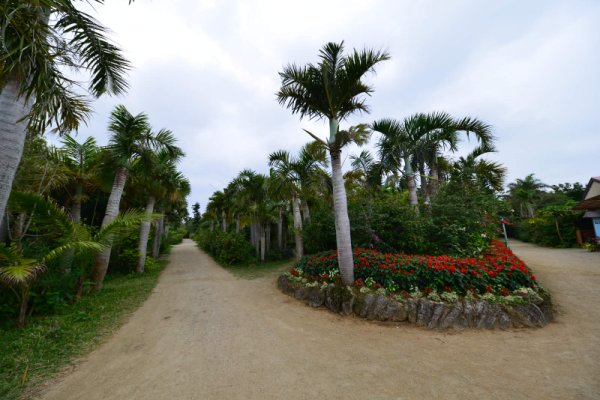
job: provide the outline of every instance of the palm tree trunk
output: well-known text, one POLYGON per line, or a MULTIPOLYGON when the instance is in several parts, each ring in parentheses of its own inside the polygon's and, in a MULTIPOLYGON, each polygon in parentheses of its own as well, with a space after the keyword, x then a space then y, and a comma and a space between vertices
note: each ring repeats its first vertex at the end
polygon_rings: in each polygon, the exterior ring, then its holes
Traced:
POLYGON ((226 232, 227 228, 226 215, 225 211, 223 211, 221 212, 222 220, 222 228, 223 232, 226 232))
POLYGON ((303 198, 301 202, 302 208, 303 221, 305 224, 310 223, 310 212, 308 204, 306 200, 306 199, 303 198))
POLYGON ((303 249, 302 226, 302 221, 301 217, 299 200, 296 192, 294 190, 292 200, 294 223, 294 237, 296 249, 296 259, 298 260, 303 257, 303 249))
POLYGON ((347 207, 347 200, 344 183, 343 176, 341 158, 341 149, 330 148, 330 154, 332 166, 332 173, 333 195, 337 246, 339 267, 342 277, 343 284, 352 285, 354 282, 354 267, 352 251, 350 225, 347 207))
POLYGON ((240 231, 241 226, 240 221, 240 216, 238 215, 236 215, 236 233, 239 233, 240 231))
POLYGON ((158 220, 156 225, 155 236, 153 242, 153 246, 152 257, 156 259, 157 258, 159 257, 160 253, 161 238, 162 238, 164 226, 164 214, 161 214, 160 218, 158 220))
POLYGON ((23 117, 29 113, 29 107, 25 103, 23 98, 18 98, 18 82, 13 79, 9 79, 0 91, 0 198, 0 215, 5 215, 6 206, 9 198, 15 174, 17 170, 21 158, 26 137, 26 121, 17 122, 23 117))
POLYGON ((145 263, 147 251, 147 247, 150 230, 151 220, 154 209, 156 198, 152 195, 150 195, 147 200, 147 203, 145 211, 145 219, 142 221, 140 229, 139 252, 139 257, 137 266, 136 271, 138 273, 143 273, 145 268, 145 263))
POLYGON ((73 222, 78 223, 81 221, 81 198, 83 189, 82 185, 78 183, 76 186, 75 191, 75 195, 73 198, 73 203, 71 209, 71 218, 73 222))
POLYGON ((430 167, 430 174, 431 176, 429 180, 430 194, 431 198, 435 198, 437 196, 439 189, 439 173, 438 168, 436 164, 432 163, 430 167))
POLYGON ((407 181, 407 185, 409 193, 409 203, 414 209, 418 215, 418 204, 417 189, 414 174, 410 163, 410 159, 405 158, 405 172, 407 181))
POLYGON ((29 288, 24 286, 21 290, 21 300, 17 322, 17 327, 20 328, 24 328, 25 324, 26 313, 29 300, 29 288))
MULTIPOLYGON (((105 214, 101 227, 104 227, 110 224, 118 216, 120 202, 126 181, 128 170, 124 167, 118 167, 116 173, 111 192, 109 197, 105 214)), ((111 252, 111 246, 96 254, 94 267, 92 273, 92 279, 94 283, 94 290, 99 291, 101 290, 107 270, 111 252)))
POLYGON ((268 222, 265 228, 266 242, 266 252, 268 253, 271 249, 271 224, 269 223, 268 222))
POLYGON ((265 261, 266 245, 266 238, 265 229, 262 223, 259 225, 260 237, 260 250, 261 250, 260 255, 260 259, 263 263, 265 261))
POLYGON ((279 206, 279 217, 277 223, 277 234, 278 248, 281 252, 283 249, 283 208, 279 206))

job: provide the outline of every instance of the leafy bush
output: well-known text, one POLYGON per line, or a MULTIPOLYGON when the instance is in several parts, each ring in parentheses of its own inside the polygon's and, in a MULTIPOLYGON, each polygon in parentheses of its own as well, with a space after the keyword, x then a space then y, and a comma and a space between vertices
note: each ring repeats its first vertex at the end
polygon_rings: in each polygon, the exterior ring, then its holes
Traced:
POLYGON ((214 257, 219 262, 229 265, 247 261, 253 258, 254 250, 252 246, 242 234, 230 232, 223 232, 218 229, 213 231, 201 231, 195 236, 195 240, 202 249, 214 257))
MULTIPOLYGON (((461 258, 448 256, 412 255, 401 253, 383 253, 376 250, 356 248, 354 252, 354 265, 356 285, 360 286, 372 279, 380 287, 392 287, 396 291, 413 291, 417 288, 438 292, 451 291, 464 295, 470 290, 480 294, 491 292, 505 293, 523 287, 537 288, 536 278, 522 261, 515 256, 502 242, 494 240, 482 257, 475 258, 469 257, 461 258)), ((296 268, 318 280, 337 281, 340 277, 336 252, 328 252, 302 258, 296 265, 296 268)))

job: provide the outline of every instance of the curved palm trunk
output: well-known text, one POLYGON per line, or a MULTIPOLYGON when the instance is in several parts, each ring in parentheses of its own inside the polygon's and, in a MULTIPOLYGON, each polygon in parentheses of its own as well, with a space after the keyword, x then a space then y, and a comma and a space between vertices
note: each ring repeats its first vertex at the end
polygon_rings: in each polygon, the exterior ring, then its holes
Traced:
POLYGON ((294 235, 296 250, 296 259, 299 260, 303 255, 302 221, 301 217, 300 208, 300 202, 297 194, 294 190, 292 197, 293 212, 294 224, 294 235))
MULTIPOLYGON (((124 188, 127 176, 127 169, 124 167, 118 167, 116 173, 111 192, 109 197, 105 214, 101 226, 104 227, 111 223, 118 216, 120 202, 124 188)), ((96 255, 94 267, 92 273, 92 279, 94 283, 94 290, 97 291, 101 290, 107 270, 111 252, 111 246, 108 247, 96 255)))
POLYGON ((147 203, 145 211, 145 218, 141 224, 140 231, 139 251, 139 256, 138 263, 136 269, 136 273, 143 273, 145 269, 145 263, 147 251, 147 247, 151 224, 151 220, 154 209, 156 198, 152 195, 150 195, 147 200, 147 203))
POLYGON ((5 215, 6 206, 9 198, 15 174, 22 156, 23 149, 26 136, 26 122, 22 121, 18 122, 22 117, 28 114, 29 108, 25 103, 23 99, 18 97, 18 83, 14 80, 10 79, 0 91, 0 202, 0 216, 5 215))
POLYGON ((332 169, 333 196, 336 234, 336 239, 338 254, 338 261, 343 283, 351 286, 354 282, 354 267, 352 251, 350 224, 348 215, 346 194, 343 177, 341 158, 341 149, 330 148, 330 153, 332 169))

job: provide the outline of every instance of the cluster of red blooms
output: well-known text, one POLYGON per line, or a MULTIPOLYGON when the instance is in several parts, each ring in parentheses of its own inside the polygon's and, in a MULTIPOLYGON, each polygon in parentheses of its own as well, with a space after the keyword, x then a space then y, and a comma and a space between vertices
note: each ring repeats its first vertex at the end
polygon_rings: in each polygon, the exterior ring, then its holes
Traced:
MULTIPOLYGON (((527 267, 524 262, 517 257, 501 241, 493 240, 485 254, 479 257, 454 257, 450 256, 414 255, 402 253, 382 253, 376 250, 360 248, 354 249, 354 270, 358 283, 371 276, 378 284, 385 285, 391 282, 406 290, 412 286, 423 287, 432 287, 439 291, 451 289, 461 292, 468 290, 475 289, 479 292, 491 291, 491 287, 502 287, 501 292, 507 292, 523 286, 534 287, 536 278, 527 267)), ((329 271, 335 271, 337 267, 337 252, 306 257, 297 264, 307 275, 325 279, 329 271)))

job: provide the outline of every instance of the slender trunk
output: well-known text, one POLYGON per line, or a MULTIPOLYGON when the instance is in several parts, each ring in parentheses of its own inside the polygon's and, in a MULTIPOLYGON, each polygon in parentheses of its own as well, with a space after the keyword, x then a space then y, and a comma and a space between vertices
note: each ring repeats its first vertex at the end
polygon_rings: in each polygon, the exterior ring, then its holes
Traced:
POLYGON ((555 224, 557 233, 559 238, 562 244, 564 241, 560 232, 559 223, 557 218, 555 218, 555 224))
POLYGON ((266 252, 268 253, 271 249, 271 224, 269 223, 268 222, 265 229, 266 241, 266 252))
POLYGON ((11 190, 15 174, 20 162, 26 137, 26 121, 17 122, 23 117, 29 113, 29 107, 25 103, 23 98, 18 98, 18 81, 9 78, 4 87, 0 89, 0 201, 0 215, 4 215, 11 190))
POLYGON ((12 236, 13 240, 17 241, 21 240, 24 233, 25 227, 26 217, 27 217, 25 213, 19 213, 15 219, 14 226, 13 224, 12 236))
POLYGON ((427 179, 425 175, 425 168, 423 164, 419 163, 418 167, 419 173, 420 188, 421 196, 424 198, 426 195, 427 181, 427 179))
POLYGON ((434 199, 437 195, 439 190, 439 173, 437 165, 438 164, 432 163, 430 167, 430 171, 429 188, 430 197, 434 199))
POLYGON ((260 259, 260 228, 258 224, 254 222, 252 225, 252 229, 254 233, 254 239, 255 255, 257 259, 260 259))
POLYGON ((76 301, 78 301, 82 298, 84 285, 85 280, 85 276, 82 274, 78 279, 76 283, 75 292, 75 297, 76 301))
POLYGON ((240 216, 238 215, 236 215, 236 233, 239 233, 240 231, 240 216))
POLYGON ((303 221, 305 224, 310 223, 310 212, 308 204, 306 200, 306 199, 303 198, 301 202, 302 207, 302 211, 303 221))
POLYGON ((418 215, 418 204, 417 189, 414 175, 411 164, 410 159, 405 158, 405 173, 407 181, 407 185, 409 193, 409 203, 414 209, 418 215))
POLYGON ((342 276, 342 280, 345 285, 352 285, 354 282, 354 267, 352 251, 350 225, 347 207, 347 200, 343 177, 340 149, 331 148, 330 153, 332 168, 333 197, 337 246, 339 267, 342 276))
POLYGON ((221 216, 222 214, 222 228, 223 232, 226 232, 227 228, 226 218, 226 214, 225 211, 222 211, 221 216))
POLYGON ((71 207, 71 218, 73 222, 78 223, 81 221, 81 198, 83 189, 82 185, 78 183, 75 189, 75 195, 73 198, 73 203, 71 207))
POLYGON ((294 222, 294 235, 296 251, 296 259, 298 260, 304 256, 303 251, 302 222, 300 210, 300 202, 296 191, 294 191, 292 195, 293 214, 294 222))
POLYGON ((27 286, 26 288, 22 288, 21 293, 21 300, 17 322, 17 327, 22 329, 25 325, 25 321, 28 303, 29 301, 29 289, 27 286))
POLYGON ((8 233, 7 214, 3 213, 1 218, 0 219, 0 244, 4 243, 6 244, 8 240, 8 233))
POLYGON ((214 231, 214 220, 211 220, 210 228, 211 232, 214 231))
POLYGON ((147 247, 150 230, 151 221, 156 199, 153 195, 150 195, 147 200, 145 212, 145 219, 142 221, 140 229, 139 252, 139 257, 137 266, 136 271, 138 273, 143 273, 145 269, 145 263, 147 251, 147 247))
POLYGON ((260 237, 260 250, 261 250, 260 254, 260 258, 261 262, 265 262, 266 244, 266 238, 265 229, 262 223, 259 225, 260 237))
POLYGON ((279 252, 283 250, 283 208, 279 206, 279 216, 277 224, 277 238, 279 252))
POLYGON ((160 248, 164 225, 164 214, 161 214, 160 218, 158 220, 156 225, 155 236, 153 242, 153 246, 152 257, 156 259, 157 258, 159 257, 160 253, 160 248))
MULTIPOLYGON (((104 227, 112 223, 117 216, 118 215, 120 202, 126 181, 128 170, 124 167, 118 167, 116 173, 110 196, 109 197, 105 214, 101 226, 104 227)), ((94 267, 92 273, 92 279, 94 283, 94 290, 99 291, 101 290, 107 270, 111 252, 111 246, 96 254, 94 267)))

